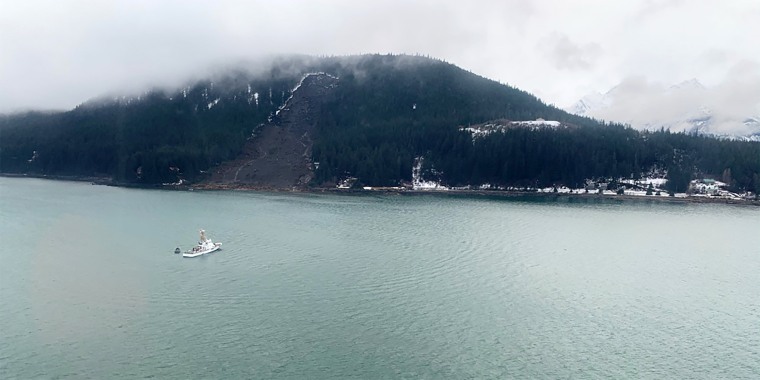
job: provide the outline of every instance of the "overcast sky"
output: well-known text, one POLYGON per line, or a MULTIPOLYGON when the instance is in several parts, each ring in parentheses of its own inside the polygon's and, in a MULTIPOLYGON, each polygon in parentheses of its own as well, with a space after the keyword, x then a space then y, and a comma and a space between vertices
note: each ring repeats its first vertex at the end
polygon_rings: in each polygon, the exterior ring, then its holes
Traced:
POLYGON ((735 89, 760 105, 760 0, 667 0, 611 1, 606 0, 382 1, 249 1, 146 0, 70 1, 0 0, 0 112, 32 108, 68 109, 88 99, 116 90, 137 91, 154 84, 172 83, 219 64, 275 53, 300 53, 324 55, 370 53, 417 53, 440 58, 486 77, 529 91, 551 104, 564 107, 593 91, 603 92, 620 83, 634 80, 647 86, 665 86, 696 77, 707 88, 720 88, 729 93, 735 89))

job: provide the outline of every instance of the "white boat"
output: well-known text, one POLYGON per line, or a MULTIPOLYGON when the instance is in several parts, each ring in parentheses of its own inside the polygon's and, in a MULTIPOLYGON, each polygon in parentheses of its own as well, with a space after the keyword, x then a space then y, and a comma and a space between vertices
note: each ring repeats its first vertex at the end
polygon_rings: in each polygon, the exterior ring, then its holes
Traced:
POLYGON ((222 243, 216 243, 212 242, 212 240, 207 238, 205 234, 205 230, 200 230, 200 236, 199 241, 196 246, 189 250, 183 253, 183 257, 191 258, 203 255, 221 249, 222 243))

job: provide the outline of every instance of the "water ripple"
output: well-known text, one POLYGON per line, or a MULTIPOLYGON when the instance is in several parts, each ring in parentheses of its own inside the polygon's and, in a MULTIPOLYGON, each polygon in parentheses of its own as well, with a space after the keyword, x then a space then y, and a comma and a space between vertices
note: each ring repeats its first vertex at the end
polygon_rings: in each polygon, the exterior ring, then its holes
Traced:
POLYGON ((760 280, 759 219, 756 210, 694 205, 658 207, 645 204, 559 202, 424 196, 350 196, 196 192, 156 192, 40 183, 25 189, 3 188, 0 230, 20 251, 1 254, 0 299, 0 377, 181 378, 209 377, 240 378, 585 378, 757 378, 760 374, 760 338, 756 325, 760 312, 755 289, 760 280), (172 253, 174 247, 192 245, 198 228, 205 228, 214 240, 224 242, 223 250, 195 259, 185 259, 172 253), (28 205, 38 199, 46 210, 29 213, 28 205), (692 222, 692 215, 709 217, 710 223, 692 222), (43 201, 58 193, 64 204, 43 201), (97 197, 97 209, 82 204, 97 197), (130 244, 138 236, 139 250, 130 244))

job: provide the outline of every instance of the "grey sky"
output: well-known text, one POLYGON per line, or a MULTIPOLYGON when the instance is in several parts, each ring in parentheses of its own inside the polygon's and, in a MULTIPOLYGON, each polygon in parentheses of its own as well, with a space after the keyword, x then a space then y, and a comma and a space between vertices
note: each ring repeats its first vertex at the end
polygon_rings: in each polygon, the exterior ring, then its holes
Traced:
POLYGON ((608 1, 604 0, 388 1, 208 1, 176 0, 73 1, 0 0, 0 112, 30 108, 70 108, 88 99, 113 91, 138 91, 150 85, 176 82, 218 64, 277 53, 336 54, 379 53, 419 53, 440 58, 492 79, 530 91, 549 103, 565 107, 591 91, 604 91, 629 78, 642 78, 646 83, 667 85, 693 78, 729 97, 735 85, 750 98, 759 98, 760 88, 747 88, 745 80, 760 78, 760 50, 757 43, 760 30, 760 0, 668 0, 608 1))

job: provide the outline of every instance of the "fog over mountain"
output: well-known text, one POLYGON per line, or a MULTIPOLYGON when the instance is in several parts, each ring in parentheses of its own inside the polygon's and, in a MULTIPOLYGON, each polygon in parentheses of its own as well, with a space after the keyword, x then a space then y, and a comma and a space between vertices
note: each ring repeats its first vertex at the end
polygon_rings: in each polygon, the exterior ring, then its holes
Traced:
POLYGON ((693 78, 682 82, 670 85, 649 81, 642 77, 630 77, 603 94, 596 92, 587 95, 571 106, 567 108, 569 112, 590 117, 629 124, 636 128, 650 130, 664 128, 676 132, 684 131, 718 135, 741 136, 760 135, 760 77, 757 70, 757 65, 746 63, 744 70, 734 72, 724 81, 714 86, 705 86, 698 80, 693 78))
POLYGON ((760 35, 760 2, 753 0, 704 0, 691 2, 680 0, 638 0, 619 2, 592 0, 476 0, 472 2, 449 0, 393 0, 375 1, 327 0, 295 1, 234 0, 204 1, 97 0, 25 1, 0 0, 0 113, 29 109, 68 109, 107 92, 138 93, 154 86, 176 86, 224 65, 279 54, 348 55, 367 53, 417 54, 442 59, 477 74, 528 91, 550 104, 565 106, 593 91, 603 92, 621 82, 639 78, 646 86, 655 83, 671 84, 695 77, 709 89, 718 88, 721 96, 712 100, 725 104, 735 94, 737 108, 744 97, 756 97, 760 88, 747 86, 758 76, 760 59, 756 36, 760 35))

